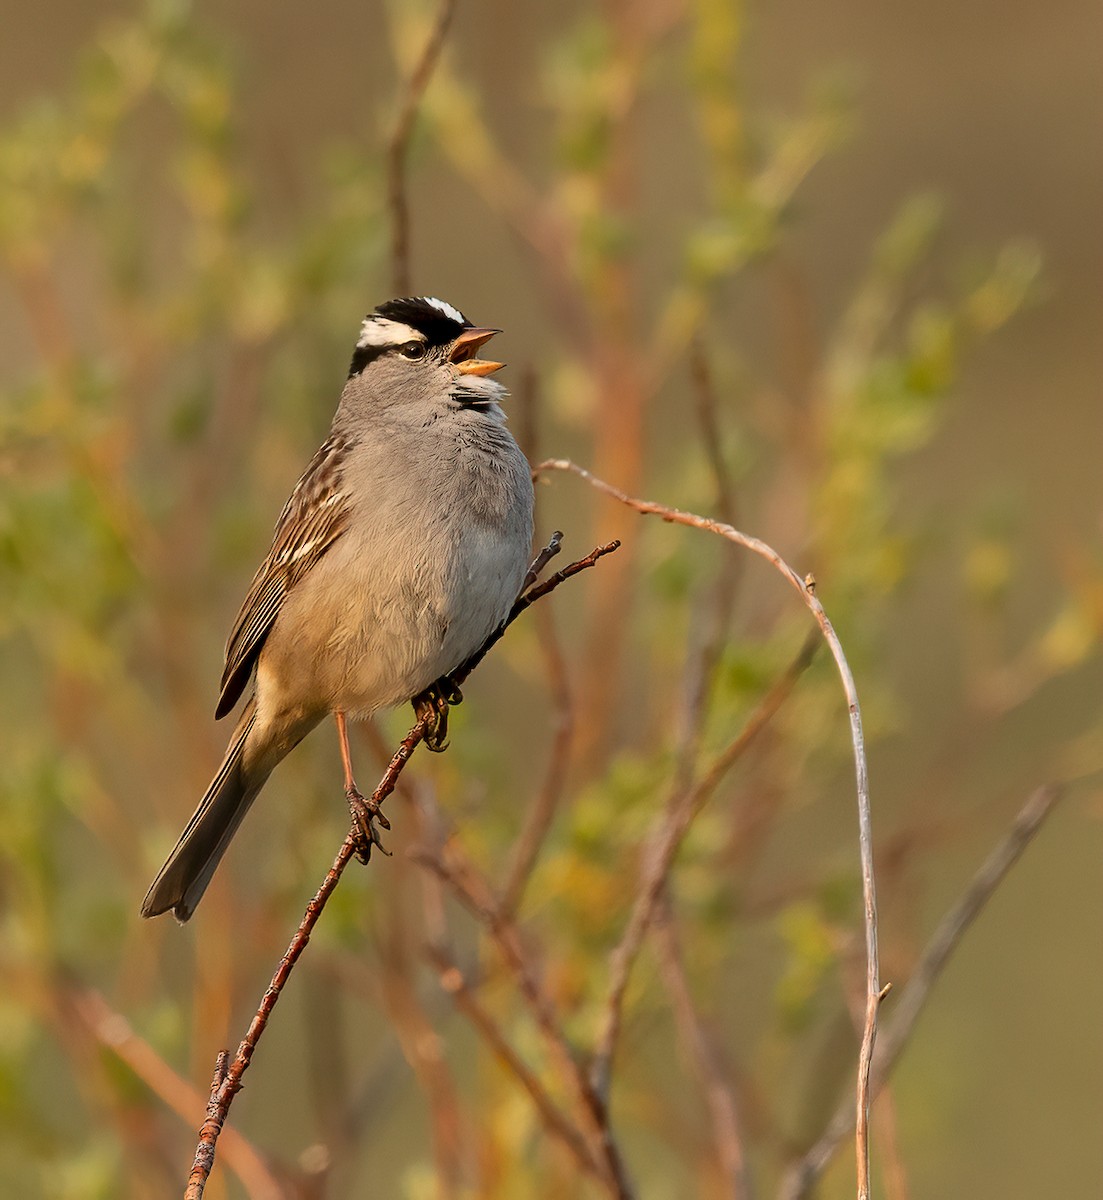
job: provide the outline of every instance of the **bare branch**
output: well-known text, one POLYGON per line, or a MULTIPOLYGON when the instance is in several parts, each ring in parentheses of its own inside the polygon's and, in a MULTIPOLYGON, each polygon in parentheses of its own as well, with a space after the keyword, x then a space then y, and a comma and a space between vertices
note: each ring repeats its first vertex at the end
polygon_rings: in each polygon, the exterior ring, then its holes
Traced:
MULTIPOLYGON (((169 1066, 145 1039, 139 1036, 124 1017, 111 1007, 100 992, 91 988, 70 987, 62 989, 61 998, 97 1041, 126 1065, 181 1118, 190 1123, 196 1119, 204 1104, 201 1094, 169 1066)), ((225 1132, 225 1156, 228 1169, 237 1175, 252 1200, 283 1200, 288 1194, 257 1149, 238 1131, 231 1129, 225 1132)), ((221 1084, 220 1072, 225 1073, 226 1057, 225 1052, 219 1055, 213 1087, 221 1084)))
MULTIPOLYGON (((324 881, 310 902, 300 925, 279 965, 229 1069, 225 1071, 216 1070, 205 1120, 200 1130, 194 1162, 185 1193, 185 1200, 202 1200, 206 1183, 214 1164, 216 1144, 221 1134, 233 1098, 242 1086, 241 1079, 248 1067, 257 1044, 293 967, 304 949, 331 893, 335 889, 346 866, 355 853, 358 842, 357 831, 350 829, 324 881)), ((426 721, 420 721, 402 745, 408 750, 393 774, 396 779, 413 748, 424 736, 426 721)), ((382 782, 373 797, 376 801, 383 786, 382 782)), ((393 772, 389 767, 384 780, 393 772)), ((393 780, 386 793, 393 789, 393 780)))
POLYGON ((869 1152, 868 1147, 869 1079, 877 1028, 877 1015, 882 993, 879 977, 877 917, 867 763, 857 689, 842 646, 816 594, 813 577, 802 578, 765 542, 740 532, 731 525, 657 503, 632 497, 568 460, 546 460, 535 468, 535 473, 557 470, 575 473, 598 490, 645 515, 658 515, 664 520, 715 533, 763 557, 777 569, 801 597, 814 616, 834 658, 847 700, 856 774, 859 840, 863 887, 867 973, 864 1026, 858 1068, 855 1104, 856 1114, 856 1155, 859 1200, 869 1200, 869 1152))

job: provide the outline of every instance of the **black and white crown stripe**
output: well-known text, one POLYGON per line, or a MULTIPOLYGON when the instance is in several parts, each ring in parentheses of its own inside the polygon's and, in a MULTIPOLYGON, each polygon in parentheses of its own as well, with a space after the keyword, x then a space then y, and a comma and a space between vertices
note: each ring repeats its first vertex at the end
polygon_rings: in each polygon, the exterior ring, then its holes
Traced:
POLYGON ((372 361, 387 350, 411 341, 421 341, 431 346, 443 346, 453 341, 471 322, 455 307, 436 297, 408 297, 389 301, 379 306, 363 321, 350 368, 350 377, 360 372, 372 361))

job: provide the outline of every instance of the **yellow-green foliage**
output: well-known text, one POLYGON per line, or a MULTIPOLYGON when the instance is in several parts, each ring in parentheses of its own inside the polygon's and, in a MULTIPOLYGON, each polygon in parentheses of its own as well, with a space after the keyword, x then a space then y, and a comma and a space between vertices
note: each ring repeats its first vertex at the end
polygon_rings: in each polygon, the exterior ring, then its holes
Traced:
MULTIPOLYGON (((222 638, 287 492, 326 426, 359 317, 390 291, 384 145, 398 101, 364 112, 360 135, 286 153, 303 197, 282 206, 241 115, 260 47, 237 43, 187 3, 156 0, 97 32, 65 87, 7 116, 0 132, 0 251, 20 349, 0 384, 0 1176, 5 1194, 81 1200, 180 1193, 217 1048, 234 1045, 344 832, 346 818, 333 733, 320 730, 275 776, 189 928, 137 920, 139 897, 217 761, 225 732, 211 721, 222 638), (116 1016, 97 1026, 79 1003, 91 988, 116 1016)), ((626 22, 614 4, 549 19, 519 95, 501 96, 491 68, 512 46, 483 55, 461 4, 414 129, 409 182, 417 291, 459 278, 497 310, 472 316, 510 327, 514 429, 538 428, 541 454, 569 453, 644 495, 732 520, 811 573, 857 672, 873 768, 886 978, 905 979, 945 900, 928 900, 927 873, 954 857, 954 889, 1012 809, 1002 804, 1053 770, 1099 771, 1098 691, 1078 692, 1098 663, 1103 587, 1099 547, 1031 542, 1017 479, 998 497, 929 487, 955 407, 977 401, 968 371, 977 347, 998 355, 1008 324, 1036 294, 1040 255, 1026 244, 980 246, 969 272, 939 242, 955 213, 934 195, 908 198, 847 271, 837 301, 801 326, 800 242, 809 176, 860 134, 861 99, 828 82, 794 114, 761 101, 745 71, 755 13, 732 0, 699 0, 626 22), (1023 733, 1061 686, 1080 724, 1023 733)), ((525 616, 469 683, 443 760, 419 752, 390 803, 392 857, 349 869, 274 1017, 232 1121, 286 1185, 331 1164, 315 1195, 543 1197, 607 1195, 555 1140, 511 1071, 442 989, 425 950, 445 943, 493 1025, 573 1121, 580 1105, 490 931, 408 852, 454 853, 500 895, 539 796, 556 798, 539 854, 517 901, 515 935, 574 1055, 586 1063, 605 1024, 611 960, 671 812, 782 677, 812 625, 804 607, 765 565, 704 534, 643 519, 558 477, 538 489, 544 527, 566 529, 564 561, 615 535, 626 548, 525 616)), ((823 649, 776 716, 704 801, 662 890, 713 1064, 739 1101, 752 1171, 768 1195, 787 1157, 816 1139, 854 1072, 852 1010, 861 986, 861 912, 845 702, 823 649)), ((666 941, 647 940, 629 985, 611 1092, 613 1128, 642 1197, 729 1195, 666 941)), ((349 8, 351 27, 302 10, 303 36, 369 41, 364 60, 401 79, 418 60, 436 5, 349 8)), ((219 1150, 220 1195, 267 1195, 219 1150)), ((900 1099, 900 1121, 943 1104, 920 1082, 900 1099)), ((380 767, 364 739, 355 746, 362 787, 380 767)), ((385 751, 404 727, 406 713, 379 721, 385 751)), ((823 1195, 853 1194, 841 1175, 823 1195)), ((961 1194, 943 1174, 933 1195, 961 1194)))

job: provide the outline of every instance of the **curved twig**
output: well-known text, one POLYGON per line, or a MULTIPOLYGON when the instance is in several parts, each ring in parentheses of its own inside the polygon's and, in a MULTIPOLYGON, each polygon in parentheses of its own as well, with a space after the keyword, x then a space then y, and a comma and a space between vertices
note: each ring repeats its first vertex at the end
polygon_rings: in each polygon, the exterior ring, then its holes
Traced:
POLYGON ((860 855, 863 885, 865 941, 867 970, 864 1025, 858 1067, 855 1107, 858 1200, 869 1200, 869 1161, 868 1130, 871 1064, 876 1037, 878 1008, 883 995, 879 977, 876 895, 873 862, 868 773, 858 695, 853 676, 839 640, 824 609, 815 595, 815 578, 801 577, 765 542, 741 532, 729 524, 631 496, 568 460, 556 459, 540 463, 533 474, 554 470, 574 473, 597 489, 640 513, 660 516, 663 520, 715 533, 753 552, 770 562, 798 593, 815 618, 833 656, 847 700, 856 777, 860 855))

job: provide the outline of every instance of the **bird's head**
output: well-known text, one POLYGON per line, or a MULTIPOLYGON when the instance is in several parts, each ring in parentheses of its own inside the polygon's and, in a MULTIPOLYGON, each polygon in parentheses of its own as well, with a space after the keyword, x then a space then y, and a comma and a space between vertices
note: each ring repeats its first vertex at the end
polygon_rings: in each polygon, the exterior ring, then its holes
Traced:
POLYGON ((488 377, 505 364, 477 357, 479 349, 500 330, 474 326, 457 308, 432 296, 394 299, 380 305, 364 319, 350 365, 348 382, 354 393, 373 405, 406 407, 412 416, 417 409, 444 406, 482 410, 489 409, 507 394, 503 386, 488 377))

